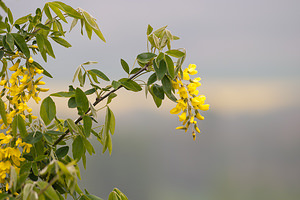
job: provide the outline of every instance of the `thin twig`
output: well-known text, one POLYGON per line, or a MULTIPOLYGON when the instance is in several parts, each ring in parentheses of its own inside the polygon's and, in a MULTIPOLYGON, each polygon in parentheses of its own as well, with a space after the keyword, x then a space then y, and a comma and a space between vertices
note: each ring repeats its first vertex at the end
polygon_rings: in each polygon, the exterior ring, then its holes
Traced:
MULTIPOLYGON (((122 86, 122 85, 117 88, 112 90, 108 93, 105 95, 101 97, 96 99, 96 100, 93 104, 93 106, 95 106, 105 99, 106 98, 111 94, 115 92, 124 86, 122 86)), ((131 80, 135 78, 144 71, 148 69, 149 63, 147 63, 144 67, 139 70, 139 71, 129 78, 131 80)), ((54 143, 53 146, 55 146, 65 138, 65 137, 70 131, 71 130, 67 129, 64 134, 59 137, 54 143)), ((83 119, 81 115, 79 118, 74 121, 75 123, 76 124, 77 124, 83 119)), ((91 108, 89 108, 86 112, 85 114, 88 114, 91 110, 91 108)))

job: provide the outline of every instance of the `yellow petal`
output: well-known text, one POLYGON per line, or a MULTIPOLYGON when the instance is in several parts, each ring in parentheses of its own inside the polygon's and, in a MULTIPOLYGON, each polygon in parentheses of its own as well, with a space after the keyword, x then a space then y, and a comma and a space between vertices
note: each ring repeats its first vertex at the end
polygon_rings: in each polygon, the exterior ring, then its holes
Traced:
POLYGON ((34 61, 32 57, 30 55, 30 58, 28 60, 29 63, 33 63, 33 61, 34 61))

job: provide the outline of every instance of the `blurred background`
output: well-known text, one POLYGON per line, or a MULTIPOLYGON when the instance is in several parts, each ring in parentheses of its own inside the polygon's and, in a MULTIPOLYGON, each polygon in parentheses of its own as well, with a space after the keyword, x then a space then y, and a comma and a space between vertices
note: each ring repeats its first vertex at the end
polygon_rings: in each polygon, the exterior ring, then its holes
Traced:
MULTIPOLYGON (((168 111, 176 105, 167 101, 163 102, 162 109, 157 109, 151 98, 146 99, 144 93, 128 93, 119 91, 111 106, 116 116, 116 132, 113 138, 113 149, 112 156, 101 153, 102 147, 95 138, 91 138, 96 146, 97 155, 87 157, 87 170, 82 169, 82 179, 79 184, 88 191, 105 199, 113 188, 117 187, 133 200, 172 200, 188 199, 193 200, 296 200, 300 199, 300 89, 300 0, 226 0, 188 0, 184 1, 174 0, 126 0, 105 1, 101 0, 70 0, 64 2, 76 8, 81 7, 95 17, 107 41, 105 44, 95 37, 91 41, 81 34, 78 26, 66 38, 74 46, 68 50, 55 44, 56 60, 52 59, 42 65, 56 78, 45 80, 51 92, 67 90, 77 66, 86 61, 98 61, 97 68, 107 74, 112 80, 127 77, 120 65, 121 57, 132 65, 137 54, 146 51, 146 28, 149 23, 156 29, 166 25, 171 32, 182 39, 173 43, 173 48, 186 48, 187 52, 186 66, 191 63, 196 64, 202 81, 200 93, 207 95, 207 103, 211 104, 211 109, 204 113, 205 120, 200 122, 201 133, 194 142, 190 133, 185 133, 174 129, 180 124, 176 115, 171 115, 168 111)), ((45 5, 43 0, 10 0, 6 2, 15 15, 15 19, 34 11, 36 7, 45 5)), ((77 112, 66 110, 66 101, 58 99, 59 117, 68 117, 75 118, 77 112)), ((99 114, 99 121, 103 121, 103 115, 99 114)), ((33 58, 43 63, 40 57, 33 58)))

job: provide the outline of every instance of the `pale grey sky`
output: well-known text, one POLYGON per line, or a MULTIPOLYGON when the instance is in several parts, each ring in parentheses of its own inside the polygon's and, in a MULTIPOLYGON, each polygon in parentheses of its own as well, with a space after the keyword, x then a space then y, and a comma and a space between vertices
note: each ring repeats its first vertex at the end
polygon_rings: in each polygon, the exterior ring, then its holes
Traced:
MULTIPOLYGON (((120 57, 132 62, 137 54, 146 50, 145 35, 147 24, 151 24, 155 29, 165 25, 169 25, 169 29, 175 34, 181 37, 179 41, 174 43, 174 48, 185 47, 188 53, 186 64, 194 63, 201 67, 201 74, 208 78, 230 77, 277 78, 299 77, 300 67, 300 21, 300 2, 296 0, 254 0, 250 1, 244 0, 193 0, 186 1, 172 0, 154 0, 150 1, 142 0, 117 0, 113 1, 93 0, 84 1, 76 0, 63 1, 76 8, 80 7, 91 13, 98 21, 100 27, 107 41, 106 45, 96 38, 89 41, 86 37, 82 37, 77 28, 66 37, 74 47, 67 49, 60 47, 55 47, 57 57, 56 61, 50 60, 47 67, 59 80, 66 80, 66 71, 72 74, 76 66, 88 60, 98 60, 102 69, 114 78, 118 78, 123 74, 119 64, 120 57)), ((18 0, 11 0, 6 2, 15 13, 15 19, 33 11, 35 7, 43 5, 45 1, 33 0, 22 1, 18 0)))

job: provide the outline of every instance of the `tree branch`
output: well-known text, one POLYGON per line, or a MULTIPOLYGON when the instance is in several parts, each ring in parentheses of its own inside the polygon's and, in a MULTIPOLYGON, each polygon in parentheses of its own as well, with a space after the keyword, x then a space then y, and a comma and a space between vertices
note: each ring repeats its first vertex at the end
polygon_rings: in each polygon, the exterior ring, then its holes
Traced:
MULTIPOLYGON (((116 89, 111 90, 110 92, 105 95, 101 97, 96 99, 96 100, 93 104, 94 107, 106 98, 111 94, 115 92, 124 86, 121 85, 116 89)), ((144 67, 139 70, 139 71, 129 78, 131 80, 135 78, 139 75, 144 71, 147 70, 148 67, 150 63, 147 63, 144 67)), ((59 137, 54 143, 53 146, 55 146, 60 142, 67 136, 70 131, 71 130, 67 129, 64 134, 59 137)), ((77 124, 83 119, 81 115, 80 117, 75 120, 75 124, 77 124)), ((85 114, 88 114, 91 110, 91 108, 89 108, 86 112, 85 114)))

